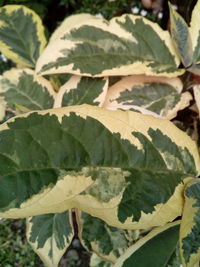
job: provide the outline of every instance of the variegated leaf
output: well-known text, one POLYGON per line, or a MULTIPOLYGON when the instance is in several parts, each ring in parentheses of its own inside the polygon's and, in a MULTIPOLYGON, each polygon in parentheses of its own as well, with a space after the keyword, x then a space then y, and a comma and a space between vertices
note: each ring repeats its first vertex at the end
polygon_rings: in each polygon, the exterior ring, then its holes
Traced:
POLYGON ((82 244, 88 251, 94 252, 98 255, 103 259, 108 261, 114 264, 118 258, 123 254, 129 246, 133 244, 134 240, 134 236, 136 236, 135 231, 129 231, 109 226, 105 222, 98 218, 92 216, 88 214, 82 212, 80 216, 79 214, 77 219, 79 227, 79 237, 82 244))
POLYGON ((148 116, 129 111, 110 111, 98 107, 86 105, 80 105, 31 113, 15 118, 0 126, 0 217, 12 218, 32 216, 49 213, 57 213, 75 207, 101 219, 113 226, 128 229, 137 229, 160 225, 172 220, 181 215, 184 200, 182 193, 186 182, 200 172, 200 161, 196 144, 183 132, 177 128, 169 121, 148 116), (109 178, 106 182, 102 178, 102 173, 109 178), (114 170, 118 175, 109 175, 114 170), (107 194, 102 193, 104 187, 107 194))
POLYGON ((127 250, 117 261, 114 267, 131 267, 135 266, 150 267, 165 267, 171 256, 176 248, 178 242, 179 232, 179 227, 180 221, 178 221, 152 230, 149 234, 142 238, 127 250))
POLYGON ((44 28, 41 21, 40 17, 36 13, 24 6, 20 5, 7 5, 0 8, 0 51, 8 58, 12 60, 16 63, 20 64, 24 66, 34 67, 37 59, 44 48, 46 44, 46 39, 44 33, 44 28))
POLYGON ((190 24, 190 31, 192 40, 193 52, 193 63, 200 63, 200 26, 199 22, 200 10, 200 1, 198 0, 193 10, 192 15, 192 16, 190 24))
POLYGON ((109 262, 105 261, 94 253, 93 253, 90 259, 90 267, 114 267, 112 266, 114 265, 109 262))
POLYGON ((60 89, 57 95, 55 100, 54 107, 61 107, 73 105, 87 104, 94 105, 102 106, 106 96, 108 85, 108 78, 98 78, 84 77, 73 75, 60 89))
POLYGON ((185 191, 185 199, 186 199, 184 207, 183 215, 180 232, 180 243, 181 253, 183 264, 184 267, 192 267, 199 263, 200 257, 200 238, 199 234, 200 230, 200 179, 195 179, 188 184, 185 191))
POLYGON ((103 107, 114 110, 119 109, 132 109, 136 111, 140 112, 144 114, 149 114, 155 116, 160 116, 168 119, 172 119, 176 116, 178 111, 188 106, 192 97, 190 93, 188 92, 181 94, 182 88, 182 83, 180 79, 176 78, 172 78, 154 77, 142 75, 136 75, 123 78, 118 82, 109 88, 103 107))
POLYGON ((70 32, 71 29, 75 27, 77 27, 78 24, 83 23, 83 21, 87 21, 91 19, 96 19, 97 21, 97 17, 94 16, 90 14, 84 13, 80 13, 82 14, 75 14, 66 18, 54 32, 51 37, 50 40, 50 42, 52 42, 56 40, 58 40, 63 37, 66 33, 66 32, 70 32))
POLYGON ((45 109, 52 108, 54 103, 55 93, 49 81, 41 77, 36 77, 33 71, 29 69, 12 69, 6 72, 5 72, 3 76, 0 76, 0 97, 3 97, 7 104, 7 106, 17 111, 19 109, 26 112, 32 110, 41 110, 45 109))
POLYGON ((37 62, 36 71, 42 75, 46 74, 61 73, 72 73, 77 75, 103 77, 113 75, 122 75, 141 74, 165 76, 176 76, 184 71, 178 70, 179 60, 173 47, 169 33, 163 30, 156 24, 140 16, 128 15, 124 15, 121 17, 113 18, 110 22, 100 19, 93 18, 75 26, 71 30, 66 32, 62 37, 50 42, 37 62))
POLYGON ((170 17, 170 21, 171 33, 174 44, 182 61, 183 65, 187 68, 188 67, 192 64, 193 60, 192 41, 190 34, 189 29, 186 23, 182 17, 173 9, 170 3, 169 2, 170 17))
POLYGON ((41 215, 30 218, 27 219, 27 240, 34 250, 39 256, 46 266, 51 267, 57 267, 60 260, 63 255, 70 244, 73 238, 74 234, 73 228, 71 224, 71 217, 70 219, 71 213, 67 211, 63 213, 41 215))

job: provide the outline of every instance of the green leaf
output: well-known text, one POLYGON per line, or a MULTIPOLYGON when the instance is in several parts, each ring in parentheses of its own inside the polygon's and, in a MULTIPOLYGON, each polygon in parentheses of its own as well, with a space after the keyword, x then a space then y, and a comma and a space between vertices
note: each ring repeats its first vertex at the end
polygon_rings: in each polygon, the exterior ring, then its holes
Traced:
POLYGON ((195 264, 199 262, 200 258, 200 235, 199 237, 200 229, 200 183, 199 179, 195 179, 189 183, 188 184, 185 191, 185 202, 180 232, 180 244, 182 260, 184 265, 185 266, 189 267, 193 267, 195 264))
POLYGON ((7 102, 7 106, 15 110, 17 106, 21 106, 28 110, 28 111, 33 110, 41 110, 45 109, 52 108, 54 103, 54 96, 55 94, 51 85, 46 79, 37 77, 34 76, 34 72, 28 69, 20 70, 16 69, 12 69, 6 72, 3 76, 0 76, 0 96, 7 102))
POLYGON ((114 265, 104 260, 98 256, 94 253, 93 253, 90 259, 90 267, 111 267, 114 265))
POLYGON ((24 66, 34 67, 37 59, 44 48, 46 43, 46 39, 44 33, 44 29, 40 17, 36 13, 24 6, 20 5, 7 5, 0 8, 0 51, 8 58, 12 60, 16 63, 20 64, 24 66))
POLYGON ((32 216, 41 214, 62 212, 75 207, 103 220, 112 226, 130 229, 145 228, 163 224, 174 219, 181 214, 183 202, 182 191, 188 178, 194 176, 199 173, 200 165, 198 151, 194 142, 185 134, 168 121, 132 112, 116 111, 115 112, 88 105, 82 105, 31 113, 23 117, 17 117, 0 126, 0 216, 12 218, 32 216), (103 176, 113 170, 117 169, 120 177, 120 185, 116 181, 116 175, 109 177, 107 185, 103 176), (99 194, 98 189, 105 188, 106 184, 109 198, 105 198, 105 194, 99 194))
POLYGON ((178 222, 172 223, 162 227, 152 230, 149 234, 142 238, 127 250, 124 255, 119 258, 114 267, 131 267, 135 266, 150 267, 165 267, 171 256, 175 250, 178 241, 179 233, 179 227, 180 221, 178 222))
POLYGON ((143 75, 136 75, 123 78, 112 86, 109 89, 104 103, 104 107, 110 109, 133 109, 144 114, 148 114, 156 116, 161 116, 168 119, 172 119, 176 116, 178 111, 188 106, 192 97, 188 92, 181 94, 182 88, 182 82, 177 78, 150 77, 143 75))
POLYGON ((70 78, 70 80, 61 87, 56 97, 54 107, 61 107, 73 105, 87 104, 94 105, 102 106, 107 92, 108 86, 108 79, 106 78, 95 78, 76 76, 75 75, 70 78))
POLYGON ((27 219, 27 238, 29 243, 37 254, 38 254, 45 264, 49 267, 54 267, 58 266, 59 261, 69 246, 72 240, 74 235, 72 226, 70 222, 70 216, 71 216, 70 212, 66 212, 62 213, 54 214, 49 214, 37 216, 27 219))
POLYGON ((169 2, 170 18, 171 34, 176 48, 184 66, 187 68, 188 67, 192 64, 193 60, 192 42, 188 26, 187 25, 183 18, 173 9, 170 3, 169 2))
POLYGON ((177 69, 179 62, 171 42, 168 32, 163 31, 159 26, 141 17, 132 15, 125 15, 121 17, 114 18, 109 22, 102 19, 97 20, 96 18, 87 20, 68 31, 60 38, 51 41, 37 62, 36 71, 41 74, 64 73, 74 73, 72 74, 102 77, 113 75, 122 75, 141 74, 167 76, 175 76, 183 71, 177 69))

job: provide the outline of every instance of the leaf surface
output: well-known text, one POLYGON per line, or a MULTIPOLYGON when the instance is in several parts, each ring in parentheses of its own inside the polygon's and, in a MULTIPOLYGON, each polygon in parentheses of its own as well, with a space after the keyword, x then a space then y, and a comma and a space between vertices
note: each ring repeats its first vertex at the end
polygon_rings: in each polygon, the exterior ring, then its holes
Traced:
POLYGON ((199 236, 200 228, 200 184, 199 179, 195 179, 189 183, 188 184, 185 190, 185 199, 186 199, 184 207, 183 215, 180 232, 180 243, 181 253, 183 265, 185 267, 192 267, 199 262, 200 258, 200 238, 199 236))
POLYGON ((198 175, 200 167, 198 151, 194 142, 184 133, 178 129, 169 121, 148 116, 129 111, 111 111, 88 105, 81 105, 30 113, 20 117, 14 118, 0 126, 0 213, 1 217, 15 218, 62 212, 70 208, 78 208, 92 215, 102 219, 112 226, 130 229, 146 228, 151 226, 160 225, 172 220, 181 214, 183 203, 182 192, 189 177, 198 175), (116 175, 109 175, 112 169, 117 169, 121 182, 116 182, 116 175), (106 183, 102 177, 102 173, 110 178, 106 183), (102 188, 106 188, 107 194, 102 194, 102 188))
POLYGON ((37 62, 36 72, 42 75, 56 73, 72 73, 77 75, 103 77, 113 75, 122 75, 141 74, 165 76, 175 76, 183 71, 177 69, 179 60, 174 49, 168 32, 164 31, 157 25, 139 16, 129 15, 125 15, 120 17, 114 18, 109 22, 102 19, 98 19, 94 18, 89 20, 84 21, 73 28, 59 39, 51 41, 37 62))
POLYGON ((39 256, 47 267, 56 267, 66 250, 69 246, 72 240, 74 235, 72 226, 70 220, 71 212, 67 211, 63 213, 41 215, 37 216, 27 219, 27 238, 29 243, 34 250, 39 256))
POLYGON ((46 39, 44 33, 44 28, 41 21, 40 17, 34 12, 28 8, 24 6, 20 5, 7 5, 0 8, 0 51, 8 58, 21 65, 30 67, 34 67, 37 59, 44 48, 46 44, 46 39))
POLYGON ((192 40, 193 52, 193 63, 199 63, 200 61, 200 26, 199 22, 200 10, 200 1, 198 0, 192 12, 192 15, 190 25, 190 31, 192 40))
POLYGON ((186 23, 182 17, 173 9, 170 3, 169 4, 170 16, 170 20, 171 34, 176 48, 184 66, 187 68, 188 67, 192 64, 193 60, 192 41, 190 34, 189 29, 186 23))
POLYGON ((3 97, 6 102, 8 107, 16 110, 17 106, 20 106, 24 108, 28 111, 33 110, 41 110, 51 108, 53 107, 55 94, 53 89, 49 81, 42 77, 35 77, 34 72, 29 69, 12 69, 6 72, 5 72, 3 76, 0 76, 0 96, 3 97))
POLYGON ((124 255, 119 258, 114 267, 130 267, 134 266, 153 267, 165 267, 176 247, 178 241, 179 233, 179 227, 180 221, 178 222, 172 223, 162 227, 152 230, 149 234, 142 238, 127 250, 124 255))
POLYGON ((123 78, 112 86, 109 88, 103 107, 114 110, 119 109, 132 109, 139 112, 156 116, 160 116, 168 119, 172 119, 176 116, 178 111, 188 106, 192 97, 188 92, 181 94, 182 88, 182 84, 179 78, 172 78, 154 77, 142 75, 136 75, 123 78))
POLYGON ((97 78, 83 77, 75 75, 73 75, 60 89, 57 95, 55 100, 54 107, 61 107, 75 105, 87 104, 94 105, 102 106, 106 96, 108 87, 108 78, 97 78))

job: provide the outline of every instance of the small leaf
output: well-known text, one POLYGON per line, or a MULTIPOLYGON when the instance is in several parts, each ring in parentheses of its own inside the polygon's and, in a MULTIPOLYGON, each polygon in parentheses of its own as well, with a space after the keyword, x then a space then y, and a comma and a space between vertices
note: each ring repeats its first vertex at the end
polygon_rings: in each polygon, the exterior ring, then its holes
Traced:
POLYGON ((88 214, 81 212, 81 218, 77 221, 80 221, 79 226, 80 228, 79 237, 83 246, 87 248, 88 251, 94 252, 101 257, 106 260, 113 263, 116 262, 117 258, 123 254, 131 243, 130 244, 131 237, 131 233, 126 230, 118 229, 120 228, 111 227, 104 222, 100 219, 92 216, 88 214))
POLYGON ((87 104, 94 105, 102 106, 103 102, 104 102, 108 87, 108 78, 95 78, 76 76, 75 75, 70 78, 71 79, 61 87, 56 97, 54 107, 61 107, 73 105, 87 104))
POLYGON ((122 79, 109 88, 103 107, 114 110, 119 109, 132 109, 136 111, 140 112, 144 114, 149 114, 155 116, 161 116, 168 119, 172 119, 176 116, 178 111, 188 106, 192 97, 190 93, 186 92, 181 95, 182 87, 182 83, 180 79, 176 78, 172 78, 154 77, 142 75, 134 75, 122 79))
POLYGON ((135 266, 150 267, 165 267, 171 256, 175 250, 178 241, 179 233, 179 227, 180 221, 174 223, 168 224, 159 228, 152 230, 149 234, 142 238, 127 250, 124 255, 119 258, 113 267, 131 267, 135 266))
POLYGON ((35 77, 34 72, 29 69, 12 69, 6 72, 5 72, 3 76, 0 76, 0 96, 3 97, 6 102, 8 107, 17 110, 25 111, 36 110, 41 110, 46 109, 54 107, 53 106, 55 94, 51 85, 47 80, 41 77, 35 77))
POLYGON ((197 263, 199 262, 200 258, 200 234, 199 236, 200 230, 200 183, 199 179, 195 179, 188 183, 188 184, 185 190, 185 202, 182 221, 181 225, 180 234, 180 246, 182 259, 184 267, 192 267, 197 263))
POLYGON ((34 67, 37 59, 44 48, 46 44, 46 39, 44 33, 44 27, 42 26, 42 22, 39 16, 34 12, 28 8, 24 6, 20 5, 7 5, 0 8, 0 51, 8 58, 21 65, 30 67, 34 67))
POLYGON ((192 15, 190 25, 190 32, 192 41, 193 51, 193 63, 196 64, 200 63, 200 26, 199 22, 200 10, 200 1, 198 0, 192 12, 192 15))
POLYGON ((70 212, 66 212, 62 213, 54 214, 49 214, 37 216, 27 219, 27 238, 29 243, 35 251, 39 256, 46 266, 50 267, 54 267, 58 266, 58 264, 63 255, 69 246, 73 238, 74 232, 70 220, 70 216, 71 216, 70 212))
POLYGON ((169 2, 170 18, 171 34, 176 48, 184 66, 187 68, 188 67, 192 64, 193 59, 192 42, 188 26, 187 25, 183 18, 173 9, 170 3, 169 2))

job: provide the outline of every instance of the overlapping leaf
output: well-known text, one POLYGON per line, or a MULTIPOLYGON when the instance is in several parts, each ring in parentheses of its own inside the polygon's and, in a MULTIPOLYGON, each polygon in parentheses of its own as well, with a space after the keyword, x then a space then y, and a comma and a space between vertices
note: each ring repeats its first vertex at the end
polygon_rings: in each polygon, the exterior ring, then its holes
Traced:
POLYGON ((3 76, 0 76, 0 97, 3 97, 7 104, 7 106, 15 110, 18 108, 28 111, 33 110, 41 110, 51 108, 53 107, 55 94, 51 85, 47 80, 41 77, 35 77, 34 72, 29 69, 12 69, 6 72, 5 72, 3 76))
POLYGON ((130 267, 134 266, 151 267, 165 267, 171 256, 176 248, 178 242, 179 232, 179 227, 180 221, 178 222, 172 223, 162 227, 153 230, 149 234, 142 238, 135 244, 128 249, 117 261, 114 267, 130 267))
POLYGON ((199 179, 198 179, 191 181, 192 182, 187 185, 186 191, 185 189, 185 195, 186 201, 184 207, 183 217, 181 225, 180 236, 180 245, 182 257, 183 265, 185 267, 192 267, 199 262, 200 258, 200 238, 199 234, 200 230, 200 183, 199 179))
POLYGON ((41 74, 64 73, 72 73, 78 75, 102 77, 112 75, 120 75, 141 74, 145 73, 149 75, 175 76, 183 72, 177 69, 179 64, 179 60, 173 47, 169 33, 161 29, 157 24, 153 23, 142 17, 131 15, 125 15, 121 17, 114 18, 109 22, 102 19, 98 19, 94 18, 89 20, 85 20, 81 23, 73 27, 59 38, 55 38, 54 41, 51 41, 37 62, 36 71, 41 74))
POLYGON ((80 105, 28 114, 24 117, 19 117, 10 121, 6 124, 1 125, 0 140, 0 216, 10 218, 25 217, 48 213, 62 212, 73 207, 79 208, 94 216, 101 218, 109 224, 118 227, 130 229, 144 228, 163 224, 174 219, 181 214, 183 203, 182 192, 189 176, 193 177, 199 172, 200 166, 198 151, 194 142, 185 134, 168 121, 147 116, 133 112, 111 111, 88 105, 80 105), (111 176, 110 180, 105 184, 101 177, 102 172, 107 175, 116 168, 122 183, 116 183, 116 175, 111 176), (99 193, 103 187, 107 189, 107 197, 99 193))
POLYGON ((73 227, 71 226, 70 217, 72 215, 67 211, 63 213, 54 214, 50 214, 37 216, 27 219, 27 238, 29 243, 37 254, 38 254, 45 264, 45 266, 54 267, 58 266, 58 264, 61 258, 70 244, 74 235, 73 231, 73 227))
POLYGON ((46 39, 44 33, 44 28, 41 21, 40 17, 36 13, 24 6, 18 5, 7 5, 0 8, 0 51, 8 58, 19 64, 25 66, 34 67, 37 60, 41 52, 44 48, 46 43, 46 39))
POLYGON ((134 231, 129 231, 120 229, 113 227, 108 226, 105 222, 100 219, 85 213, 81 213, 81 218, 78 219, 79 223, 79 229, 80 227, 79 236, 81 242, 86 249, 92 252, 94 252, 102 258, 110 262, 115 263, 117 259, 125 252, 129 245, 133 244, 134 238, 134 231))
POLYGON ((107 92, 108 84, 108 79, 106 78, 95 78, 76 76, 73 75, 70 79, 70 80, 61 87, 56 97, 54 107, 61 107, 73 105, 87 104, 94 105, 102 106, 107 92))
POLYGON ((122 79, 109 88, 103 107, 114 110, 119 109, 133 109, 144 114, 150 114, 156 116, 161 116, 168 119, 172 119, 176 116, 178 111, 188 106, 192 97, 190 93, 188 92, 181 94, 182 88, 182 84, 179 78, 168 78, 154 77, 142 75, 134 75, 122 79))
POLYGON ((182 17, 173 9, 170 3, 169 4, 170 14, 170 18, 171 34, 176 48, 184 66, 188 67, 192 64, 193 60, 192 41, 190 34, 189 29, 186 23, 182 17))

